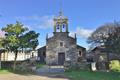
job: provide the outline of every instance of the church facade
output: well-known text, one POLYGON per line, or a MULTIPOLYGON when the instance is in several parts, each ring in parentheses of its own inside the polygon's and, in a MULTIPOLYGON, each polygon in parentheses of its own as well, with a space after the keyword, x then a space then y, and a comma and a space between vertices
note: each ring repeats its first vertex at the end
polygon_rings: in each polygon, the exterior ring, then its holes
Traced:
POLYGON ((61 11, 58 16, 54 18, 54 29, 53 36, 49 38, 48 37, 47 35, 46 38, 46 46, 42 47, 38 49, 38 54, 40 62, 45 62, 46 64, 55 65, 64 65, 65 61, 77 62, 78 61, 85 59, 85 57, 86 49, 84 47, 77 45, 77 38, 75 33, 74 37, 69 36, 68 23, 68 18, 63 15, 61 11))

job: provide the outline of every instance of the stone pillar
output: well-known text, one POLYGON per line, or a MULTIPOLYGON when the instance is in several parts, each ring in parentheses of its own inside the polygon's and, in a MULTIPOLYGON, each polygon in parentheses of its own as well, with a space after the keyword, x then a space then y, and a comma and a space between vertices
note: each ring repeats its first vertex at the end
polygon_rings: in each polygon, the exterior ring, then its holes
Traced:
POLYGON ((68 32, 68 24, 66 24, 66 32, 68 32))
POLYGON ((62 32, 62 23, 60 26, 60 32, 62 32))
POLYGON ((56 32, 56 25, 54 23, 54 32, 56 32))

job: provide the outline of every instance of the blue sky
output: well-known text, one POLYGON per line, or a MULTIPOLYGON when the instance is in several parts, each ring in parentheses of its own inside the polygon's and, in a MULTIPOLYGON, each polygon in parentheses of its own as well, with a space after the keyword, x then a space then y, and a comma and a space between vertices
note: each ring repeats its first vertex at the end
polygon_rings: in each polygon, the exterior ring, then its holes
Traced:
POLYGON ((120 20, 120 0, 0 0, 0 15, 2 15, 0 18, 0 28, 7 26, 5 25, 11 23, 15 23, 16 21, 17 20, 21 22, 26 26, 30 28, 30 29, 40 33, 39 39, 40 45, 38 46, 42 46, 45 45, 46 40, 45 38, 47 33, 51 34, 53 31, 53 26, 52 21, 53 17, 58 15, 59 10, 60 12, 61 4, 62 1, 62 9, 64 13, 64 15, 68 17, 69 19, 69 32, 74 33, 74 32, 78 34, 77 35, 78 39, 77 40, 79 45, 88 48, 88 44, 86 42, 87 37, 89 36, 91 32, 101 25, 102 25, 105 23, 111 22, 115 20, 118 21, 120 20))

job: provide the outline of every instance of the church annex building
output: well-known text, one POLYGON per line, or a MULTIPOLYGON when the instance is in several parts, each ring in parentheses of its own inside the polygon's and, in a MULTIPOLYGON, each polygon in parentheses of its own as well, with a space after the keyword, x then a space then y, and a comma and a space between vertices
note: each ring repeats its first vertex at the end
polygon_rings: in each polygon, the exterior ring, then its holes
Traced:
POLYGON ((76 33, 74 37, 69 36, 68 23, 68 18, 63 15, 61 11, 57 17, 54 17, 54 29, 53 36, 49 38, 48 39, 48 34, 46 37, 46 46, 44 46, 38 49, 38 53, 39 61, 42 62, 47 63, 45 64, 56 65, 64 65, 65 60, 66 61, 77 62, 77 61, 85 59, 85 57, 86 49, 84 47, 77 45, 77 40, 76 33))

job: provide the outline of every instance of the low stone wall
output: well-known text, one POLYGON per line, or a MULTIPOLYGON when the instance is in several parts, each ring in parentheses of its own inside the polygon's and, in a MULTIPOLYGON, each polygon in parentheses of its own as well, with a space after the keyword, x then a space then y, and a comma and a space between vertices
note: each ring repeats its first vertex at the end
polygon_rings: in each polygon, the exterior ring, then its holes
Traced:
MULTIPOLYGON (((2 61, 1 63, 1 67, 4 68, 12 68, 14 63, 14 61, 2 61)), ((27 62, 29 60, 25 60, 23 61, 17 61, 16 65, 18 65, 24 62, 27 62)))
MULTIPOLYGON (((1 67, 4 68, 12 68, 14 62, 12 61, 2 61, 1 63, 1 67)), ((17 62, 17 64, 21 63, 22 62, 17 62)))
POLYGON ((80 62, 72 63, 68 61, 66 63, 65 61, 64 67, 66 71, 69 70, 90 70, 90 63, 86 62, 82 61, 84 62, 80 62))

